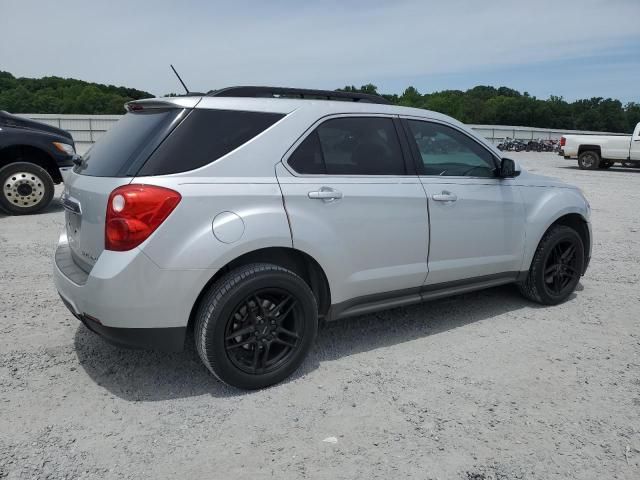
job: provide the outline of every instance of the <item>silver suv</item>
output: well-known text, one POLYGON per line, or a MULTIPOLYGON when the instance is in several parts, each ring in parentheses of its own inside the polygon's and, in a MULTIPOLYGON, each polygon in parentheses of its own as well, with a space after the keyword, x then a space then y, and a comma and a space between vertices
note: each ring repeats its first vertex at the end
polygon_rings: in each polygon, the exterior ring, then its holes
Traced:
POLYGON ((525 297, 548 306, 564 301, 574 290, 589 261, 591 244, 590 206, 578 189, 554 179, 528 173, 462 124, 447 116, 424 110, 394 106, 378 96, 324 91, 257 87, 233 87, 206 95, 143 100, 127 104, 128 112, 86 155, 68 176, 62 199, 67 220, 55 256, 55 284, 65 304, 89 329, 120 345, 178 351, 183 347, 187 330, 193 328, 197 350, 206 367, 224 382, 242 388, 260 388, 283 380, 300 365, 313 343, 320 321, 328 321, 508 283, 517 283, 525 297))

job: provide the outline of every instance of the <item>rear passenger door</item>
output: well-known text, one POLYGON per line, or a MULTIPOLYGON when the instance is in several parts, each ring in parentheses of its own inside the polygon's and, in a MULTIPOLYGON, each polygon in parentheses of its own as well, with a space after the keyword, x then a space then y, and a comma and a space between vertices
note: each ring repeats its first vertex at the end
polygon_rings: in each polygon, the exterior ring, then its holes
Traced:
POLYGON ((395 291, 418 290, 424 282, 427 273, 428 219, 426 195, 409 159, 406 138, 398 136, 399 121, 389 116, 349 116, 325 118, 312 127, 292 148, 276 170, 290 222, 294 247, 306 252, 320 262, 330 280, 332 305, 359 297, 395 291))

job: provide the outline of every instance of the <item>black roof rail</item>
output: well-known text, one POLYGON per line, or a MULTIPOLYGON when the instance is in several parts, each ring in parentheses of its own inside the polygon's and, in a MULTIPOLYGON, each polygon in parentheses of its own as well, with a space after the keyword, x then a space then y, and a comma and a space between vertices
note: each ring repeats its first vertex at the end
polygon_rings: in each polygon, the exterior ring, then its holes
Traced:
POLYGON ((381 96, 377 95, 350 92, 322 90, 280 87, 252 86, 236 86, 210 91, 206 96, 225 97, 246 97, 269 98, 278 98, 282 97, 289 98, 337 100, 368 103, 383 104, 391 104, 391 102, 381 96))

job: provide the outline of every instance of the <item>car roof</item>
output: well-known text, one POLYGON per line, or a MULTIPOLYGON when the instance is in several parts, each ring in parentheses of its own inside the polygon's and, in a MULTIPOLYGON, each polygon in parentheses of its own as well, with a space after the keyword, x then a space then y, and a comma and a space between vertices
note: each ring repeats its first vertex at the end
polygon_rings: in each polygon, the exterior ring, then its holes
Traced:
POLYGON ((168 97, 138 100, 130 103, 161 105, 172 104, 179 107, 205 109, 238 110, 287 114, 300 110, 305 110, 309 113, 315 112, 320 117, 333 114, 381 114, 411 116, 439 120, 458 125, 462 125, 461 123, 449 116, 433 111, 390 104, 358 102, 335 100, 284 98, 225 97, 204 96, 183 96, 179 97, 168 97))

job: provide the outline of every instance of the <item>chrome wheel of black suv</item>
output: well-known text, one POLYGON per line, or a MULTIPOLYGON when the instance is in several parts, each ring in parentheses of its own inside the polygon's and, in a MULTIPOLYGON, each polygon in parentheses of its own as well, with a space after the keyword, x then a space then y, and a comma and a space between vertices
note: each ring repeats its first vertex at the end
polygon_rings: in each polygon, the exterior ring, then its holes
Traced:
POLYGON ((46 207, 50 202, 54 193, 54 183, 48 172, 36 165, 26 162, 14 162, 0 169, 0 207, 9 213, 15 215, 35 213, 46 207))
POLYGON ((290 375, 302 362, 314 341, 317 330, 317 307, 315 297, 305 282, 293 272, 278 266, 269 264, 251 264, 232 271, 216 282, 202 300, 196 316, 195 339, 198 352, 206 366, 223 382, 241 388, 261 388, 278 382, 290 375))

